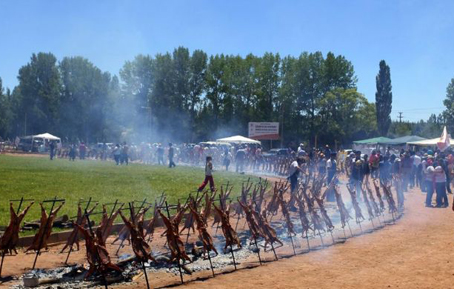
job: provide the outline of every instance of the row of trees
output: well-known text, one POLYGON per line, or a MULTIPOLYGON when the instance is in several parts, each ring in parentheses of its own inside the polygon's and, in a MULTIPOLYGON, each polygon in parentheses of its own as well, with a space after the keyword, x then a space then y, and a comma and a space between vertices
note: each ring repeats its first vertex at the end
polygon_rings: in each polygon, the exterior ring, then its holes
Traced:
POLYGON ((180 47, 169 53, 152 56, 139 54, 134 60, 126 62, 120 71, 118 77, 102 71, 88 60, 81 57, 66 57, 59 61, 50 53, 33 54, 29 63, 21 68, 18 75, 19 84, 11 91, 0 88, 0 136, 4 138, 49 131, 71 141, 82 140, 90 142, 127 140, 132 141, 177 141, 192 142, 210 139, 231 134, 246 134, 249 121, 277 121, 281 123, 284 133, 284 143, 291 141, 306 141, 322 143, 347 143, 354 139, 372 136, 377 133, 378 97, 377 108, 356 90, 357 80, 352 63, 343 57, 329 53, 325 56, 319 52, 302 54, 298 57, 288 56, 282 58, 279 54, 267 53, 260 57, 250 54, 245 57, 221 54, 209 56, 201 50, 190 51, 186 48, 180 47))

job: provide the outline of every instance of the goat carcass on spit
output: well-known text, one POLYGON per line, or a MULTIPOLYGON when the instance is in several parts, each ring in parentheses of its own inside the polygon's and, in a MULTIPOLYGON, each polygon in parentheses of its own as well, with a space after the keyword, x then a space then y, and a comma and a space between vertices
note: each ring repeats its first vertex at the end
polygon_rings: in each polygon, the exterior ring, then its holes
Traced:
POLYGON ((26 252, 32 250, 38 251, 43 248, 47 248, 47 243, 48 239, 51 234, 54 221, 58 212, 64 204, 64 201, 62 204, 51 212, 49 216, 48 216, 46 211, 41 202, 40 204, 41 208, 41 213, 40 226, 38 231, 35 235, 31 247, 27 248, 26 252))
POLYGON ((143 231, 139 232, 143 229, 140 229, 123 215, 120 210, 120 215, 128 229, 130 233, 130 238, 132 246, 133 251, 135 254, 137 259, 141 262, 147 262, 148 260, 155 261, 151 254, 151 249, 149 245, 145 242, 144 237, 143 231))
POLYGON ((29 206, 22 211, 18 216, 13 207, 13 203, 10 203, 10 222, 4 233, 0 239, 0 251, 4 252, 9 251, 12 255, 13 250, 17 255, 16 246, 19 240, 19 236, 20 226, 22 221, 30 208, 34 203, 33 201, 29 206))
POLYGON ((107 214, 106 208, 107 207, 103 206, 103 210, 102 217, 100 224, 96 229, 95 233, 97 237, 99 242, 102 246, 106 246, 106 241, 111 232, 112 227, 114 222, 120 211, 124 205, 125 204, 121 204, 119 208, 109 217, 107 214))
POLYGON ((110 269, 120 272, 122 271, 118 266, 112 263, 108 252, 106 248, 100 244, 98 238, 94 236, 86 229, 82 227, 77 224, 75 224, 84 237, 86 245, 86 252, 87 260, 89 264, 89 269, 87 274, 85 278, 89 278, 93 273, 97 272, 103 275, 110 269))
POLYGON ((344 204, 341 193, 338 190, 337 186, 334 186, 334 190, 336 199, 336 201, 340 215, 341 221, 341 225, 343 229, 347 224, 351 217, 349 213, 344 204))
MULTIPOLYGON (((65 245, 60 252, 61 254, 66 248, 70 248, 75 244, 77 248, 78 251, 79 249, 79 239, 78 234, 79 232, 78 228, 74 226, 73 230, 70 235, 67 239, 67 241, 65 245)), ((79 202, 78 207, 78 209, 76 221, 75 223, 83 227, 85 226, 87 220, 83 211, 82 213, 82 209, 79 202)), ((97 206, 97 202, 89 212, 88 210, 88 214, 91 214, 97 206)))
POLYGON ((178 263, 180 259, 185 259, 191 261, 190 257, 186 253, 184 244, 179 236, 179 232, 178 225, 182 217, 183 211, 179 211, 175 217, 171 220, 162 214, 162 213, 159 209, 158 211, 167 229, 165 233, 167 238, 167 243, 171 252, 170 262, 177 261, 178 263))
POLYGON ((362 222, 362 221, 366 219, 363 217, 361 209, 358 202, 355 187, 354 189, 351 185, 347 184, 347 188, 350 194, 352 202, 353 207, 355 211, 355 215, 356 223, 358 224, 362 222))
POLYGON ((224 248, 224 252, 226 252, 226 250, 229 246, 233 247, 233 245, 237 245, 240 249, 242 247, 239 239, 236 232, 235 231, 232 227, 229 220, 229 208, 225 211, 219 208, 214 204, 213 205, 219 216, 221 220, 221 225, 223 234, 225 238, 226 243, 224 248))
POLYGON ((268 244, 272 245, 275 243, 279 243, 283 247, 283 243, 278 239, 276 232, 271 226, 268 222, 266 217, 266 213, 265 209, 262 213, 262 215, 258 212, 254 210, 252 212, 260 228, 263 233, 265 240, 265 248, 266 248, 268 244))
POLYGON ((259 226, 254 218, 252 211, 253 211, 252 206, 252 205, 249 206, 239 201, 239 203, 243 209, 244 212, 246 217, 246 221, 248 224, 251 234, 250 240, 255 239, 255 240, 260 237, 264 237, 264 235, 259 226))
POLYGON ((213 239, 212 238, 210 234, 208 233, 206 224, 203 219, 203 216, 201 215, 190 205, 189 208, 192 214, 196 224, 199 237, 200 241, 202 241, 203 245, 204 252, 208 255, 210 251, 214 251, 217 255, 218 253, 214 245, 213 239))

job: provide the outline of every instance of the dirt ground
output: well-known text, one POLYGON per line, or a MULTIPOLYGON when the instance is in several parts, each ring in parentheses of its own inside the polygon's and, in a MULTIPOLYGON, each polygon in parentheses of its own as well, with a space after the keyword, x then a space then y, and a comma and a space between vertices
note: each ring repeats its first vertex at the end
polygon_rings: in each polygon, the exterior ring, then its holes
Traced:
POLYGON ((251 288, 454 288, 454 260, 451 251, 454 245, 453 226, 452 222, 454 214, 449 208, 443 209, 427 208, 423 206, 424 195, 417 190, 406 195, 406 208, 404 216, 394 225, 387 226, 381 230, 349 239, 345 244, 341 244, 325 249, 270 263, 252 270, 245 270, 223 275, 201 282, 195 282, 185 285, 186 288, 243 288, 247 286, 251 288))
MULTIPOLYGON (((425 197, 418 189, 406 194, 405 214, 393 225, 389 225, 370 234, 359 235, 360 229, 356 225, 352 226, 354 237, 349 239, 344 243, 303 254, 307 247, 301 238, 297 239, 297 256, 281 258, 292 253, 291 247, 287 246, 277 250, 280 260, 274 262, 272 253, 265 253, 261 256, 268 261, 260 267, 255 257, 245 261, 238 267, 249 268, 226 274, 216 271, 217 276, 211 279, 209 271, 185 277, 186 283, 180 287, 189 288, 243 288, 247 287, 264 288, 454 288, 454 281, 453 255, 450 251, 454 244, 453 231, 451 221, 454 213, 448 208, 444 209, 424 208, 423 201, 425 197)), ((17 256, 6 256, 2 276, 11 275, 19 275, 24 272, 24 267, 31 267, 35 255, 21 253, 17 256)), ((66 255, 57 254, 61 246, 56 246, 39 257, 37 268, 49 268, 61 266, 66 255)), ((149 273, 150 284, 155 288, 177 284, 180 280, 178 275, 158 273, 149 273)), ((142 276, 135 282, 112 286, 112 288, 145 288, 145 281, 142 276)), ((83 263, 85 259, 84 240, 81 244, 82 250, 71 255, 70 263, 83 263)), ((317 239, 311 239, 311 246, 316 247, 320 245, 317 239)), ((18 282, 12 281, 0 285, 6 287, 18 282)), ((128 247, 122 249, 120 254, 131 251, 128 247)), ((117 246, 109 246, 112 255, 117 246)), ((330 243, 329 235, 324 237, 326 243, 330 243)), ((370 226, 364 222, 363 230, 370 226)), ((232 266, 224 270, 226 271, 234 270, 232 266)), ((341 237, 338 231, 336 238, 341 237)))

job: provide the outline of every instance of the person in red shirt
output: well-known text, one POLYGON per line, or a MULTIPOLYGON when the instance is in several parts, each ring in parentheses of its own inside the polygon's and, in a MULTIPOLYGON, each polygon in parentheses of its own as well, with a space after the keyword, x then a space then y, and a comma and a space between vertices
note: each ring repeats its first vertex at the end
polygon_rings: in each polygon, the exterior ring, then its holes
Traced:
POLYGON ((378 172, 380 160, 380 155, 374 150, 373 150, 370 157, 369 158, 369 165, 371 174, 373 179, 376 179, 378 176, 378 172))

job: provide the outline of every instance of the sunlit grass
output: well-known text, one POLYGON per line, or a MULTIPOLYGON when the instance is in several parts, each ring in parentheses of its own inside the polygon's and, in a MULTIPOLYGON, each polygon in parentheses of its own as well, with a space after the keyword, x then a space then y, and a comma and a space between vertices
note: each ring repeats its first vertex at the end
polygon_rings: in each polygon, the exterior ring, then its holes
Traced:
MULTIPOLYGON (((52 161, 44 157, 24 157, 0 155, 0 225, 6 225, 9 220, 9 199, 34 198, 36 203, 32 208, 26 218, 27 221, 40 219, 40 210, 37 202, 55 197, 66 199, 66 203, 58 215, 76 216, 78 199, 87 199, 91 197, 100 204, 113 202, 117 199, 121 202, 146 199, 153 202, 164 190, 170 203, 174 203, 179 199, 186 199, 190 192, 195 192, 204 178, 204 169, 180 166, 170 169, 164 166, 153 166, 138 164, 131 164, 127 166, 115 166, 113 162, 91 161, 90 160, 71 162, 65 159, 59 159, 52 161)), ((241 189, 241 183, 250 177, 230 172, 219 171, 214 174, 215 184, 219 186, 228 182, 234 185, 233 193, 238 195, 241 189)), ((94 218, 99 220, 99 214, 94 218)))

